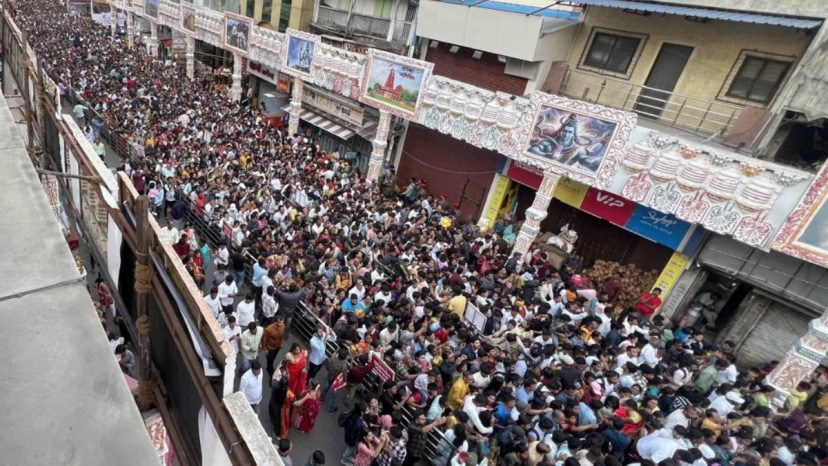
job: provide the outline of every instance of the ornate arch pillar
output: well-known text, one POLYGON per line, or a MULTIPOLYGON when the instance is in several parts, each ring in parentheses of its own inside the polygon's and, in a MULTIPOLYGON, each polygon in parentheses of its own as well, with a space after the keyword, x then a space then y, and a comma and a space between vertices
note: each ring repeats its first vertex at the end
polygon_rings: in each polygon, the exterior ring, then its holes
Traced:
POLYGON ((158 58, 158 25, 154 22, 150 22, 150 26, 151 34, 147 41, 148 54, 154 58, 158 58))
POLYGON ((387 111, 381 110, 375 137, 372 143, 372 151, 369 162, 366 180, 372 184, 377 183, 382 173, 383 166, 387 147, 387 139, 390 128, 391 116, 387 111))
POLYGON ((513 253, 520 253, 521 257, 525 256, 540 232, 540 224, 546 218, 548 209, 558 182, 562 176, 546 171, 544 175, 542 182, 536 194, 531 207, 525 211, 526 218, 517 236, 513 249, 513 253))
POLYGON ((826 310, 820 318, 812 320, 807 331, 767 377, 764 382, 777 389, 777 395, 774 402, 777 406, 782 406, 789 396, 791 391, 796 388, 799 383, 809 378, 817 367, 821 364, 825 364, 828 356, 828 310, 826 310))
POLYGON ((243 60, 245 59, 239 54, 234 54, 233 59, 233 71, 232 76, 231 99, 236 102, 240 101, 242 97, 242 90, 241 85, 243 60))
POLYGON ((185 50, 186 70, 186 74, 189 79, 193 79, 195 71, 194 61, 195 45, 195 39, 192 37, 185 37, 185 50))
POLYGON ((132 10, 126 10, 126 21, 127 41, 128 47, 132 47, 134 40, 134 18, 132 10))
POLYGON ((293 84, 290 106, 288 130, 288 136, 292 136, 298 132, 300 116, 301 115, 303 88, 303 82, 300 78, 295 78, 293 84))

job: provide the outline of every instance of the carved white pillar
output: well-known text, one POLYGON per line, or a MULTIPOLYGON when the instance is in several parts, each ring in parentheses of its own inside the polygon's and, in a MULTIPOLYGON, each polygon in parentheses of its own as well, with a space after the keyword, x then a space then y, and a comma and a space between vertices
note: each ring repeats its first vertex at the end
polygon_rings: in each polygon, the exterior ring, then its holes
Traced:
POLYGON ((185 37, 185 48, 186 70, 186 74, 189 79, 193 79, 195 71, 194 59, 195 47, 195 39, 191 37, 185 37))
POLYGON ((231 88, 231 99, 236 102, 241 100, 242 94, 241 82, 242 78, 242 73, 243 57, 238 54, 234 54, 233 63, 232 85, 231 88))
POLYGON ((157 59, 158 53, 158 27, 156 23, 150 22, 151 34, 147 42, 147 46, 149 55, 157 59))
POLYGON ((303 82, 300 78, 295 78, 293 84, 290 107, 288 131, 288 135, 291 136, 298 132, 301 109, 303 90, 303 82))
POLYGON ((782 406, 789 396, 791 391, 796 388, 798 384, 804 380, 808 380, 818 366, 826 363, 826 356, 828 356, 828 310, 826 310, 819 319, 812 320, 808 330, 766 378, 765 383, 774 387, 778 391, 773 403, 778 407, 782 406))
POLYGON ((546 218, 549 205, 552 199, 554 191, 561 176, 550 172, 545 172, 542 182, 535 196, 532 206, 525 211, 525 220, 518 234, 514 245, 513 252, 519 252, 522 258, 529 250, 540 232, 540 224, 546 218))
POLYGON ((387 139, 390 128, 391 116, 387 111, 381 110, 375 137, 372 143, 372 152, 370 157, 366 179, 369 183, 377 183, 382 172, 387 145, 387 139))
POLYGON ((111 37, 113 41, 116 36, 117 21, 118 11, 115 6, 110 4, 110 21, 111 37))
POLYGON ((126 21, 127 41, 128 47, 132 47, 134 39, 134 29, 133 25, 134 19, 132 10, 126 10, 126 21))

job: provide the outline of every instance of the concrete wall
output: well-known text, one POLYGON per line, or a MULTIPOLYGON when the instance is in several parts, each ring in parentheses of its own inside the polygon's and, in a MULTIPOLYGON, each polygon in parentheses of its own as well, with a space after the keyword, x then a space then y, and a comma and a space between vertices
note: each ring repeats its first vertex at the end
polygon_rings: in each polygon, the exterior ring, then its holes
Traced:
MULTIPOLYGON (((353 13, 368 16, 374 16, 378 3, 383 0, 357 0, 354 4, 353 13)), ((408 9, 415 7, 410 7, 407 0, 391 0, 391 5, 390 18, 394 18, 399 21, 405 21, 408 9)), ((341 6, 341 2, 329 0, 329 4, 338 8, 341 6)))
MULTIPOLYGON (((553 34, 541 36, 540 32, 543 25, 543 17, 445 3, 437 1, 427 0, 420 3, 417 35, 442 42, 464 46, 478 50, 534 62, 546 60, 551 56, 566 55, 571 45, 571 40, 561 40, 564 36, 553 34)), ((567 26, 568 21, 561 20, 561 26, 567 26)), ((571 22, 571 27, 577 27, 576 22, 571 22)))
MULTIPOLYGON (((695 47, 683 74, 677 83, 674 93, 715 100, 726 91, 731 73, 744 50, 778 55, 795 61, 803 55, 811 40, 810 36, 794 29, 736 22, 714 21, 703 23, 689 21, 677 16, 661 15, 643 16, 624 12, 618 9, 591 7, 585 14, 584 23, 575 41, 569 61, 571 68, 578 70, 595 28, 646 35, 638 56, 631 66, 632 70, 628 82, 643 86, 664 42, 695 47)), ((755 103, 731 101, 731 103, 761 106, 755 103)), ((594 85, 599 85, 603 78, 596 76, 594 85)))

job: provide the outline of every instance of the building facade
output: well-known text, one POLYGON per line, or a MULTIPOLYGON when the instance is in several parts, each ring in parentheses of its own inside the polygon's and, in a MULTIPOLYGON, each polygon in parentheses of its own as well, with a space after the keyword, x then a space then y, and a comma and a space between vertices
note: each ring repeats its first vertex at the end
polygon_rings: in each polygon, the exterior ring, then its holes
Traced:
POLYGON ((254 20, 254 24, 262 27, 284 32, 289 28, 300 30, 306 30, 313 17, 315 1, 311 0, 239 0, 239 10, 241 14, 254 20))
POLYGON ((366 48, 376 48, 406 55, 414 38, 418 6, 418 2, 407 0, 320 0, 317 4, 310 26, 310 31, 322 35, 329 42, 354 51, 364 52, 366 48))
MULTIPOLYGON (((566 224, 579 232, 577 252, 587 265, 599 260, 637 264, 642 270, 660 270, 659 284, 668 292, 663 312, 677 322, 714 296, 713 314, 695 317, 720 340, 734 340, 740 348, 740 363, 750 365, 779 359, 808 329, 810 322, 824 311, 828 295, 823 268, 771 250, 772 240, 828 155, 822 143, 824 119, 790 98, 803 81, 797 73, 818 68, 823 59, 814 51, 822 36, 821 20, 767 15, 752 9, 726 19, 719 11, 672 8, 656 2, 638 2, 638 11, 625 2, 575 2, 579 7, 553 10, 483 2, 470 6, 451 1, 426 1, 420 7, 421 58, 434 63, 435 74, 490 90, 522 96, 537 91, 634 113, 638 123, 629 141, 640 160, 626 157, 604 191, 563 176, 549 193, 549 174, 520 160, 502 157, 471 146, 436 148, 453 124, 436 120, 432 129, 412 123, 399 160, 399 177, 404 183, 410 176, 426 178, 433 192, 447 192, 460 197, 463 214, 489 227, 507 215, 535 226, 529 237, 549 236, 566 224), (468 202, 467 185, 489 185, 484 203, 468 202), (757 190, 775 195, 752 198, 757 190), (496 173, 488 184, 486 170, 496 173)), ((537 124, 530 139, 542 140, 537 124)), ((559 129, 568 126, 559 112, 559 129)), ((811 70, 810 86, 819 73, 811 70)), ((571 128, 586 129, 582 122, 571 128)))

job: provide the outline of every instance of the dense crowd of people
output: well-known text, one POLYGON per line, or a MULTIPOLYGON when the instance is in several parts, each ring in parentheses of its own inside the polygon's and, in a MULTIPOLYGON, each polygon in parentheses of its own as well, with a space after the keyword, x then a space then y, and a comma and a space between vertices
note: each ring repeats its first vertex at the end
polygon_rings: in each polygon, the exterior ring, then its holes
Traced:
MULTIPOLYGON (((205 81, 185 79, 181 67, 167 66, 147 55, 141 43, 132 47, 89 19, 71 15, 54 0, 27 0, 17 3, 16 20, 62 89, 74 89, 84 102, 74 109, 84 118, 92 108, 103 124, 144 148, 142 156, 123 160, 121 167, 152 203, 156 215, 167 220, 159 238, 173 247, 197 282, 209 289, 205 300, 243 361, 240 388, 258 411, 264 386, 273 390, 267 407, 280 453, 289 460, 291 430, 311 434, 319 412, 336 413, 347 447, 341 463, 354 466, 450 465, 563 466, 588 465, 828 465, 825 443, 828 376, 822 367, 792 393, 784 407, 774 406, 775 391, 762 381, 772 366, 739 370, 733 343, 709 344, 702 332, 675 328, 658 315, 659 290, 643 290, 639 305, 624 309, 615 301, 617 282, 592 283, 570 267, 554 267, 541 248, 524 256, 512 255, 513 227, 481 232, 473 223, 464 223, 446 198, 424 194, 419 180, 411 180, 400 195, 392 195, 367 182, 336 154, 325 153, 313 139, 269 127, 256 108, 232 100, 205 81), (306 304, 322 321, 307 345, 293 344, 277 362, 301 302, 306 304), (184 215, 189 210, 229 243, 214 250, 200 240, 184 215), (373 392, 362 383, 377 369, 377 358, 398 375, 373 392), (478 310, 483 320, 466 318, 470 307, 478 310), (218 269, 208 277, 205 269, 213 263, 218 269), (333 356, 326 354, 328 344, 337 348, 333 356)), ((88 128, 90 142, 98 126, 88 128)))

